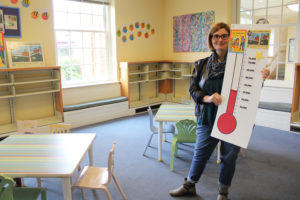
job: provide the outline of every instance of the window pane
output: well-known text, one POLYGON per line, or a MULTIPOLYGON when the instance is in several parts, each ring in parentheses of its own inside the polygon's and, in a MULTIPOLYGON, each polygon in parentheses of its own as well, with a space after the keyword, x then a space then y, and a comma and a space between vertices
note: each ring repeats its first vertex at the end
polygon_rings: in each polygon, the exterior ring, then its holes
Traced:
POLYGON ((81 49, 73 49, 71 50, 72 58, 72 64, 75 65, 79 65, 83 64, 83 50, 81 49))
POLYGON ((66 65, 61 67, 62 77, 62 81, 67 81, 71 80, 71 67, 70 65, 66 65))
POLYGON ((57 47, 69 47, 70 45, 70 37, 69 32, 65 31, 57 31, 56 34, 56 43, 57 47))
POLYGON ((241 24, 252 24, 252 11, 244 11, 246 12, 241 12, 240 15, 241 18, 240 21, 241 24))
POLYGON ((264 18, 266 18, 267 10, 268 9, 261 9, 257 10, 254 10, 253 15, 254 15, 253 19, 253 23, 257 23, 258 20, 264 18))
POLYGON ((283 22, 281 23, 297 23, 298 16, 298 12, 290 10, 289 8, 285 7, 283 7, 283 14, 282 19, 283 17, 283 22))
POLYGON ((68 1, 68 12, 71 13, 79 13, 80 11, 80 5, 82 5, 78 2, 70 1, 68 1))
POLYGON ((269 8, 268 11, 268 16, 267 18, 270 24, 281 24, 281 7, 276 7, 272 8, 269 8))
POLYGON ((85 49, 83 50, 84 54, 83 53, 84 57, 84 64, 92 64, 93 63, 93 59, 92 50, 90 49, 85 49))
POLYGON ((95 33, 95 44, 94 42, 95 48, 106 48, 106 41, 105 34, 103 33, 95 33))
POLYGON ((71 12, 68 16, 68 24, 67 28, 69 25, 69 28, 74 29, 79 29, 81 26, 80 14, 71 14, 71 12))
POLYGON ((93 69, 92 65, 84 65, 83 79, 87 81, 88 82, 92 81, 94 80, 93 73, 93 69))
POLYGON ((63 12, 67 11, 67 8, 68 6, 66 1, 57 0, 53 0, 53 9, 56 11, 65 11, 63 12))
POLYGON ((93 23, 92 19, 93 21, 92 15, 84 14, 81 15, 81 19, 82 23, 81 24, 82 28, 91 30, 92 29, 97 29, 97 27, 93 27, 93 23))
POLYGON ((92 13, 96 15, 103 15, 103 5, 99 5, 95 4, 97 5, 93 5, 92 9, 92 13))
POLYGON ((81 13, 87 14, 91 14, 92 12, 92 8, 94 5, 95 4, 81 3, 81 13))
POLYGON ((268 7, 281 7, 282 5, 282 0, 268 0, 268 7))
POLYGON ((254 9, 265 8, 267 7, 267 0, 254 0, 254 9))
POLYGON ((81 48, 83 47, 82 40, 82 33, 80 32, 71 32, 71 47, 74 48, 81 48))
POLYGON ((84 32, 83 35, 83 47, 86 48, 91 48, 92 46, 92 33, 90 32, 84 32))
POLYGON ((251 10, 252 8, 252 0, 241 0, 241 4, 240 11, 251 10))
POLYGON ((97 30, 104 30, 104 21, 103 16, 93 16, 93 20, 92 18, 93 23, 92 27, 97 30))
POLYGON ((73 65, 72 68, 72 79, 71 77, 72 81, 81 80, 82 78, 82 71, 80 65, 73 65))
POLYGON ((58 65, 60 66, 69 65, 71 64, 70 53, 69 49, 67 48, 58 48, 58 53, 57 51, 58 57, 58 65))
POLYGON ((63 12, 55 12, 54 17, 54 25, 55 29, 60 29, 67 28, 64 26, 66 26, 68 18, 67 19, 67 14, 63 12))

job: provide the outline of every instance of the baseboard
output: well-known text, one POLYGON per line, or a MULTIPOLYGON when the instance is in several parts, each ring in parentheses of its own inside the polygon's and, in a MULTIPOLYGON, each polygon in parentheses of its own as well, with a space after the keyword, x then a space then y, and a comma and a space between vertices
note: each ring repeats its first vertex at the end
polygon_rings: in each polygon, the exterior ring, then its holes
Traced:
POLYGON ((74 111, 64 112, 64 122, 67 123, 71 124, 71 128, 75 128, 79 127, 93 124, 118 118, 134 115, 134 110, 129 109, 128 106, 128 101, 117 103, 90 108, 79 110, 74 111))

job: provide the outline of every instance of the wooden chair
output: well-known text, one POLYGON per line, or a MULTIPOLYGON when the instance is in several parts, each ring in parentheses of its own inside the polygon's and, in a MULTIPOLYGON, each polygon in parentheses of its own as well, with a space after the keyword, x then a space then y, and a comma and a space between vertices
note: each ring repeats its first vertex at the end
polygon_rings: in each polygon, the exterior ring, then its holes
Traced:
POLYGON ((127 198, 122 189, 118 181, 114 172, 113 173, 114 165, 114 151, 116 143, 115 141, 109 153, 108 161, 108 165, 107 168, 102 168, 91 166, 85 166, 79 173, 74 182, 73 187, 77 188, 81 188, 82 190, 82 199, 84 199, 84 191, 83 189, 91 189, 96 190, 98 189, 103 190, 106 194, 108 199, 110 200, 112 199, 108 189, 107 186, 110 182, 112 176, 122 196, 125 200, 127 200, 127 198))
POLYGON ((13 187, 14 183, 13 179, 6 177, 0 175, 0 199, 3 200, 33 200, 37 199, 46 200, 46 192, 44 188, 30 188, 24 187, 20 188, 20 187, 17 188, 13 187))
MULTIPOLYGON (((151 107, 148 107, 148 112, 150 123, 150 129, 152 133, 150 136, 150 137, 143 153, 143 156, 145 156, 146 151, 148 147, 152 147, 150 146, 152 139, 153 135, 158 134, 158 129, 155 125, 154 127, 153 116, 153 115, 151 107)), ((175 133, 175 129, 174 125, 168 124, 167 124, 163 126, 163 134, 169 133, 173 134, 175 133)), ((166 142, 166 139, 165 140, 166 142)))
POLYGON ((197 125, 195 121, 187 119, 183 120, 180 120, 180 121, 176 123, 176 125, 178 132, 179 133, 175 134, 172 140, 171 153, 170 167, 170 171, 173 171, 174 159, 178 152, 178 143, 195 143, 196 141, 196 129, 197 125))
POLYGON ((49 124, 50 133, 56 133, 60 134, 63 133, 68 133, 70 132, 71 124, 51 124, 50 126, 49 124))
POLYGON ((36 120, 17 120, 17 132, 20 133, 36 133, 38 132, 37 127, 38 129, 38 121, 36 120))

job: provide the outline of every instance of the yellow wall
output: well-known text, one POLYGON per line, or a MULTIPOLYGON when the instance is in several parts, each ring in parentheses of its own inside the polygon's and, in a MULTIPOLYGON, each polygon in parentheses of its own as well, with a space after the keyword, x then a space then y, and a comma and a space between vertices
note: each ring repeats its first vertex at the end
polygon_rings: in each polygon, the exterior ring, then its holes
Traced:
POLYGON ((204 0, 165 0, 165 8, 164 10, 165 14, 164 19, 164 41, 163 45, 164 49, 163 48, 164 56, 163 54, 164 59, 169 60, 192 61, 208 56, 211 53, 205 53, 201 52, 193 53, 192 52, 186 53, 173 53, 173 16, 177 16, 196 13, 203 12, 211 10, 215 10, 215 22, 220 22, 231 23, 232 14, 232 0, 208 0, 210 1, 204 0))
MULTIPOLYGON (((163 48, 164 26, 164 0, 115 0, 116 26, 116 30, 121 29, 124 25, 128 26, 131 23, 135 23, 136 21, 148 23, 149 22, 155 29, 155 35, 150 35, 148 39, 144 37, 138 38, 135 34, 135 38, 133 41, 129 40, 126 42, 122 42, 121 38, 117 36, 117 57, 118 63, 124 61, 140 61, 155 60, 159 60, 163 58, 163 48)), ((129 35, 127 31, 127 36, 129 35)))
POLYGON ((31 2, 30 7, 26 8, 22 6, 22 2, 23 1, 19 0, 17 4, 13 4, 8 0, 6 1, 1 1, 2 6, 15 7, 20 8, 21 28, 22 38, 5 38, 5 41, 22 41, 26 42, 28 41, 41 42, 43 47, 45 63, 46 66, 56 66, 55 47, 53 23, 52 0, 29 1, 31 2), (44 10, 48 10, 50 16, 48 20, 44 20, 41 18, 41 14, 44 10), (39 9, 40 15, 36 20, 31 17, 31 12, 35 10, 35 9, 39 9))

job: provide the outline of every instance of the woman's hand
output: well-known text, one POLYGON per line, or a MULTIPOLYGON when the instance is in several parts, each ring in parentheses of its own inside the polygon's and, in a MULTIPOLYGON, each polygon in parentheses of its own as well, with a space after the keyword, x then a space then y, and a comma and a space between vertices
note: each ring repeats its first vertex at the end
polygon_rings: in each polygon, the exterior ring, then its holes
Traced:
POLYGON ((270 70, 266 68, 263 68, 261 71, 262 77, 262 79, 264 82, 269 75, 270 73, 270 70))
POLYGON ((208 95, 203 97, 203 102, 206 103, 213 103, 217 106, 219 106, 222 102, 222 98, 220 94, 216 93, 214 93, 214 94, 210 96, 208 95))

